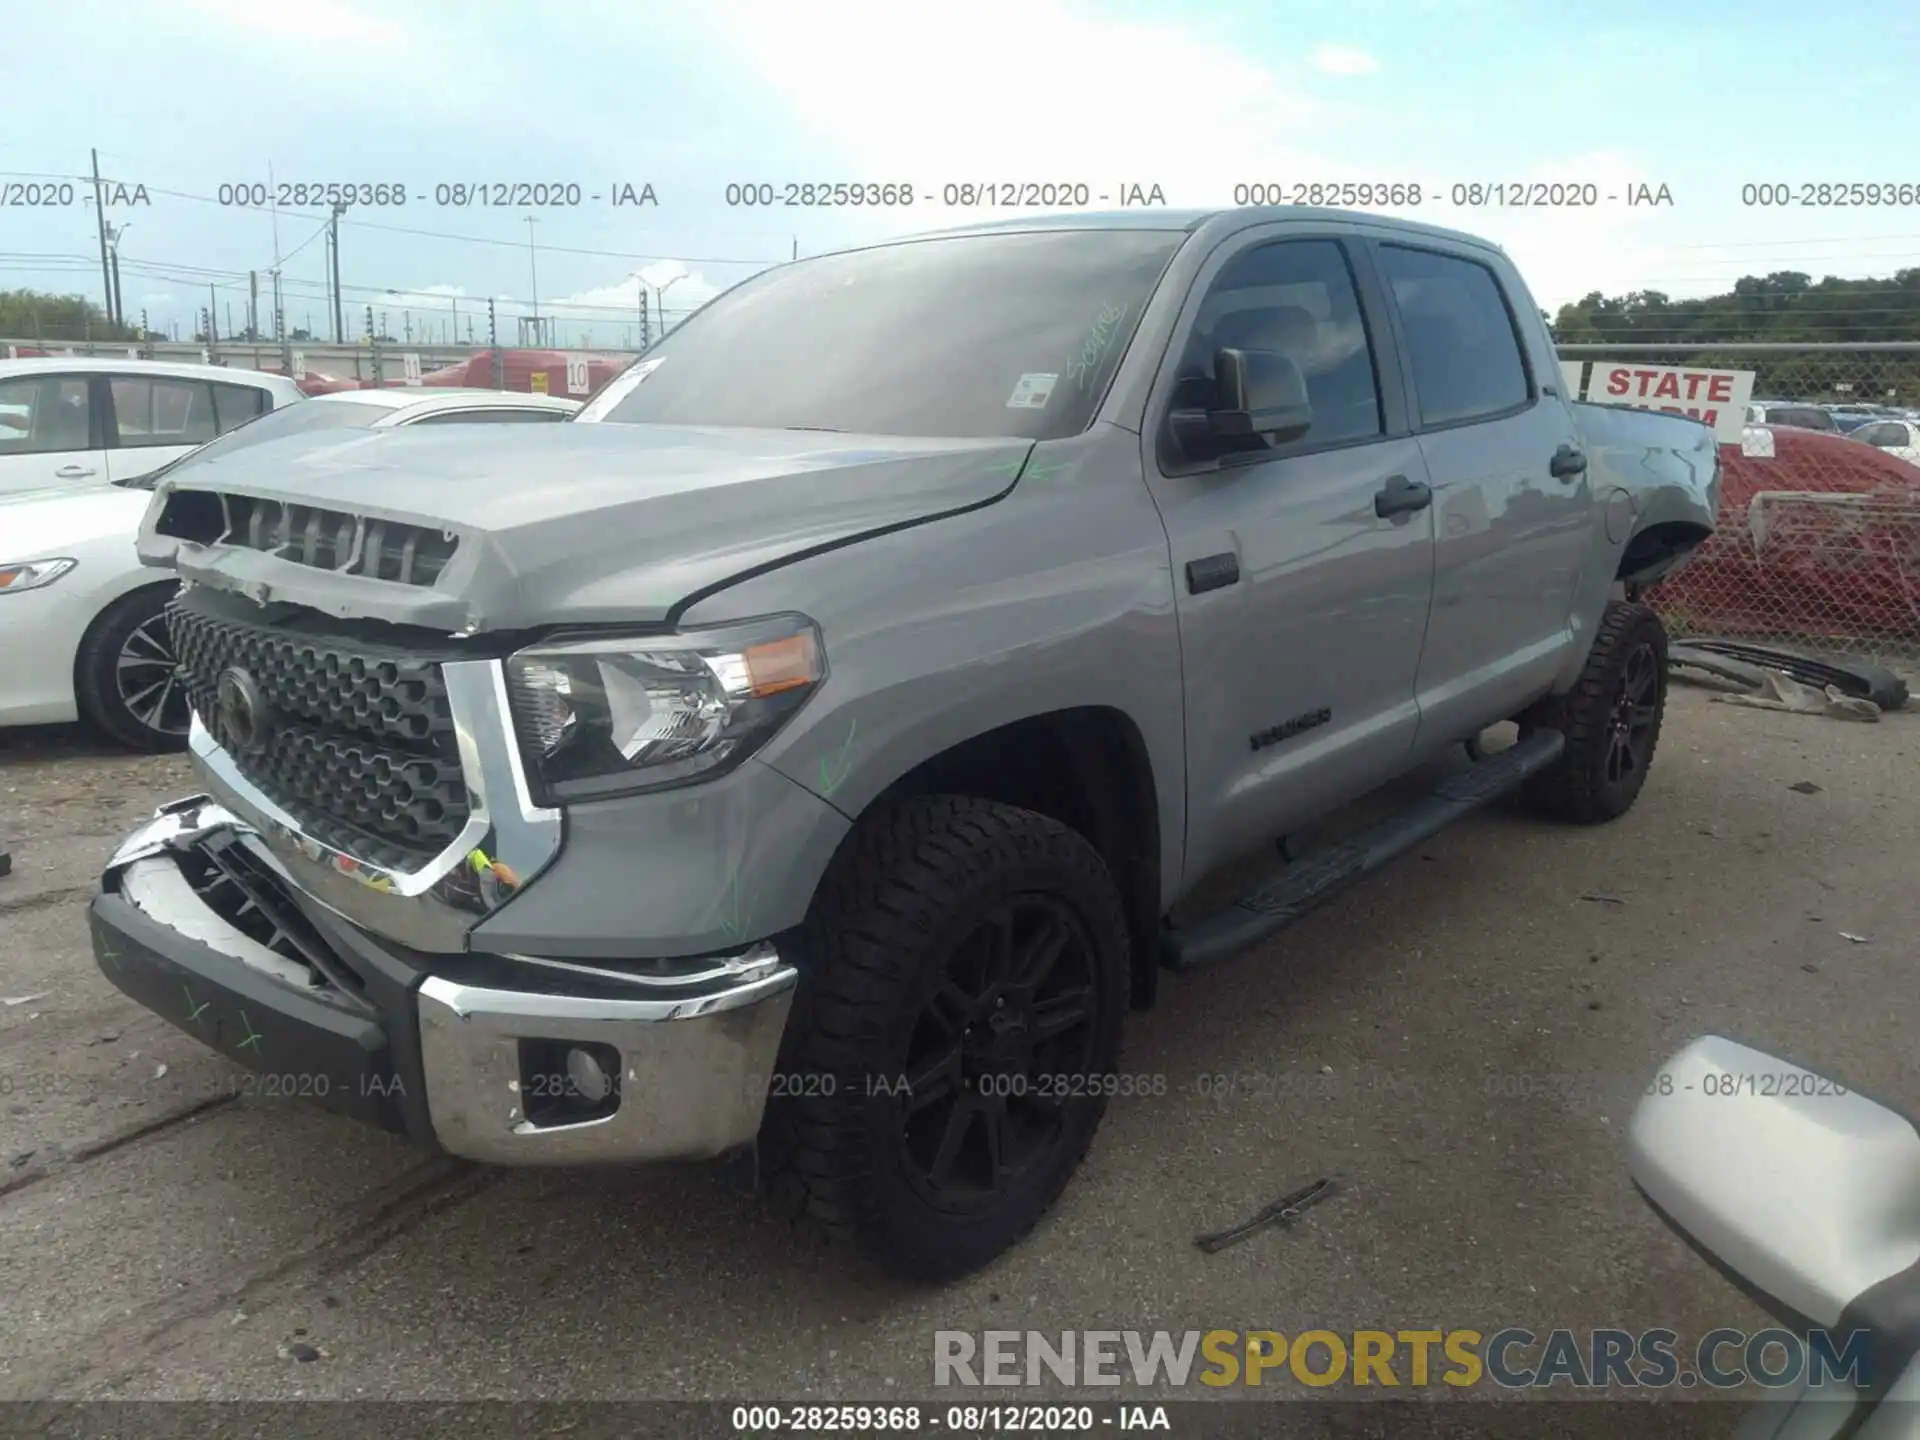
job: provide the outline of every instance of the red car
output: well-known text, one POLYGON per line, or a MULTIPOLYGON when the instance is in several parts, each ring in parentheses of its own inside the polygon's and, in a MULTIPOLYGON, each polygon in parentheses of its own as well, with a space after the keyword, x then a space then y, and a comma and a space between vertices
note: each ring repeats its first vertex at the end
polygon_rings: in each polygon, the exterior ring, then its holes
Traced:
POLYGON ((1689 565, 1651 590, 1646 598, 1666 616, 1670 629, 1680 633, 1792 637, 1849 648, 1873 648, 1891 642, 1920 643, 1920 468, 1842 436, 1784 426, 1749 425, 1740 446, 1724 445, 1719 528, 1689 565))

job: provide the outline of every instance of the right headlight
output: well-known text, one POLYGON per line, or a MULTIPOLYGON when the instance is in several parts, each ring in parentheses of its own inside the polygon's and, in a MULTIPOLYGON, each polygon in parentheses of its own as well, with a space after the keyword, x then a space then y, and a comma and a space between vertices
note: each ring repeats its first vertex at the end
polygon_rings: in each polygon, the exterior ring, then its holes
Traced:
POLYGON ((678 786, 711 777, 739 763, 770 737, 825 679, 825 658, 816 627, 802 616, 785 615, 739 625, 665 635, 558 638, 521 650, 506 660, 507 685, 518 739, 536 791, 547 801, 582 800, 678 786))
POLYGON ((52 583, 73 569, 77 562, 72 558, 51 558, 47 559, 0 564, 0 595, 22 592, 42 587, 52 583))

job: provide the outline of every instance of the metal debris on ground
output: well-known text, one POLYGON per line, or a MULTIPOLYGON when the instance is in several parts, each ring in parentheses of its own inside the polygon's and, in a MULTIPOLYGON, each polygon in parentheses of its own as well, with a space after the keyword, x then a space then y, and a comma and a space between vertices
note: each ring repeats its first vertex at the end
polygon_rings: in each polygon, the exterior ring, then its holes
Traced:
POLYGON ((1334 1192, 1337 1183, 1331 1178, 1323 1178, 1278 1199, 1241 1224, 1224 1231, 1196 1236, 1194 1244, 1206 1253, 1214 1253, 1262 1229, 1276 1225, 1291 1226, 1307 1207, 1325 1199, 1334 1192))
POLYGON ((11 997, 0 997, 0 1004, 9 1007, 16 1007, 48 998, 50 992, 41 992, 35 994, 11 997))
POLYGON ((1858 944, 1863 944, 1870 943, 1870 937, 1843 931, 1839 932, 1840 937, 1850 942, 1858 944))
POLYGON ((1805 685, 1782 672, 1763 671, 1757 693, 1716 695, 1712 698, 1717 703, 1793 713, 1822 715, 1828 718, 1877 724, 1883 711, 1872 700, 1848 696, 1836 686, 1828 685, 1823 689, 1805 685))
POLYGON ((0 848, 0 878, 5 876, 11 872, 11 856, 10 851, 4 848, 0 848))
POLYGON ((1783 673, 1795 681, 1823 692, 1837 687, 1843 697, 1870 701, 1881 711, 1902 709, 1910 697, 1909 683, 1886 667, 1853 657, 1824 655, 1788 646, 1712 638, 1690 637, 1673 641, 1669 651, 1669 666, 1679 679, 1692 679, 1687 670, 1702 671, 1720 682, 1734 684, 1753 692, 1760 689, 1768 673, 1783 673))
POLYGON ((1803 780, 1788 787, 1792 791, 1804 794, 1813 794, 1822 793, 1823 787, 1810 781, 1803 780))
POLYGON ((1583 901, 1614 905, 1624 905, 1624 900, 1618 897, 1601 893, 1584 893, 1579 898, 1583 901))

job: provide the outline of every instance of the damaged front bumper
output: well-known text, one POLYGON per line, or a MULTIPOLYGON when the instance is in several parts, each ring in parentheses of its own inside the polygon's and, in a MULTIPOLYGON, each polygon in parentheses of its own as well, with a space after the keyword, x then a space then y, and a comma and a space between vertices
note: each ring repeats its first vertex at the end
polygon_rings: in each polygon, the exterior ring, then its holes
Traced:
POLYGON ((530 964, 508 956, 426 954, 384 942, 301 893, 257 831, 208 796, 196 796, 165 807, 122 842, 107 867, 88 916, 99 968, 121 991, 225 1056, 276 1081, 268 1093, 299 1096, 470 1159, 512 1165, 602 1163, 715 1157, 750 1141, 758 1129, 798 973, 765 942, 664 975, 623 974, 603 966, 530 964))

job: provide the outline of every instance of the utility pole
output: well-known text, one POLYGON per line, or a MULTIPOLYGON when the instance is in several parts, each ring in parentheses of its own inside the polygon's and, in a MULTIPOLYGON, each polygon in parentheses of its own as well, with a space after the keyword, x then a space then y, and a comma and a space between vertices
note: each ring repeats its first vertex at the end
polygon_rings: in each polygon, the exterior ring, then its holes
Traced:
POLYGON ((115 308, 107 249, 107 222, 105 214, 102 186, 98 163, 97 148, 91 150, 92 164, 92 174, 96 207, 96 218, 99 228, 99 242, 105 307, 110 325, 116 323, 115 308))
POLYGON ((536 343, 540 340, 540 331, 537 284, 537 267, 535 243, 535 227, 538 221, 534 215, 528 214, 525 218, 529 228, 530 277, 532 293, 532 306, 536 343))
POLYGON ((346 208, 342 202, 335 202, 330 219, 329 230, 330 271, 333 295, 333 312, 336 343, 344 343, 344 324, 341 289, 338 228, 339 221, 346 208))
POLYGON ((496 307, 494 299, 490 297, 488 303, 489 341, 493 386, 497 390, 504 390, 504 360, 498 345, 496 307))
POLYGON ((791 257, 793 260, 797 260, 798 251, 797 238, 797 234, 793 237, 791 257))
POLYGON ((257 342, 260 337, 258 322, 258 280, 257 271, 249 270, 249 296, 247 314, 247 337, 250 342, 257 342))
POLYGON ((231 301, 225 302, 226 317, 228 322, 228 332, 229 338, 233 338, 234 332, 231 301))
POLYGON ((366 318, 368 341, 371 352, 373 379, 377 387, 383 380, 382 362, 377 332, 374 327, 374 316, 373 307, 369 304, 366 308, 366 318))
POLYGON ((115 325, 124 327, 124 311, 118 259, 118 242, 120 236, 128 226, 121 226, 114 233, 114 243, 111 250, 111 284, 113 299, 113 320, 115 325))
POLYGON ((403 312, 403 321, 405 340, 408 345, 412 344, 412 337, 411 314, 409 310, 403 312))
POLYGON ((209 283, 208 334, 209 344, 217 343, 218 338, 216 320, 218 304, 214 285, 209 283))

